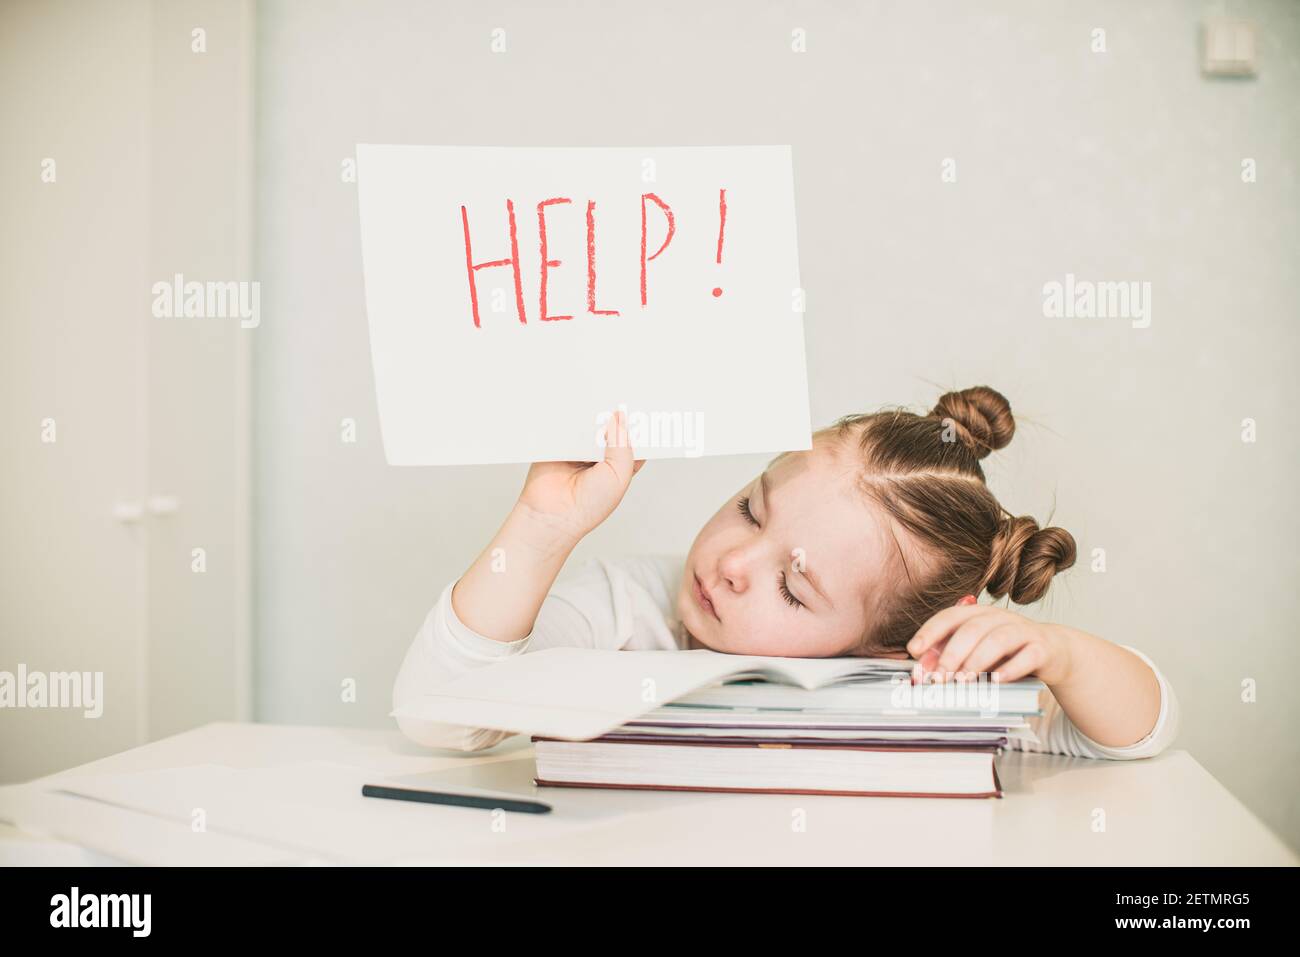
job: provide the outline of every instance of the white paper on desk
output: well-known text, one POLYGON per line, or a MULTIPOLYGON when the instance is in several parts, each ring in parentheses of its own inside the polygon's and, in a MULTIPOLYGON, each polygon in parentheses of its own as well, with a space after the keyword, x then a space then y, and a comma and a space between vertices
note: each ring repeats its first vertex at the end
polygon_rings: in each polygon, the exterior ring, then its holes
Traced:
MULTIPOLYGON (((419 776, 397 776, 325 761, 306 761, 274 767, 238 768, 211 764, 133 772, 60 776, 61 791, 190 827, 200 809, 207 835, 272 844, 280 855, 346 864, 382 864, 420 856, 428 860, 497 862, 493 855, 509 861, 512 845, 578 831, 625 814, 624 806, 595 803, 581 796, 561 804, 549 815, 511 814, 507 835, 493 830, 491 816, 487 810, 362 797, 361 785, 392 783, 411 787, 419 776)), ((516 777, 530 782, 533 762, 527 759, 527 768, 517 768, 516 777)), ((140 854, 161 854, 164 848, 137 848, 140 854)), ((441 776, 435 771, 424 776, 436 787, 441 776)))
MULTIPOLYGON (((190 817, 168 819, 151 811, 148 805, 159 796, 151 791, 149 801, 109 800, 107 795, 79 794, 40 780, 20 785, 0 787, 0 819, 26 831, 63 841, 128 864, 160 866, 261 866, 299 863, 302 855, 268 844, 229 834, 194 831, 190 817)), ((46 856, 43 864, 58 863, 46 856)), ((146 780, 142 787, 147 790, 152 782, 146 780)), ((111 797, 121 798, 120 791, 111 797)))
POLYGON ((810 432, 791 154, 789 146, 701 147, 523 148, 357 144, 358 190, 366 304, 382 434, 387 461, 395 466, 601 460, 600 418, 621 405, 628 411, 630 443, 639 459, 808 449, 810 432))
POLYGON ((732 655, 701 649, 686 651, 619 651, 564 647, 513 656, 459 676, 433 692, 410 699, 390 714, 420 719, 574 740, 588 740, 690 692, 728 676, 752 672, 772 675, 810 690, 846 675, 875 670, 908 671, 913 662, 890 659, 846 658, 818 659, 732 655))

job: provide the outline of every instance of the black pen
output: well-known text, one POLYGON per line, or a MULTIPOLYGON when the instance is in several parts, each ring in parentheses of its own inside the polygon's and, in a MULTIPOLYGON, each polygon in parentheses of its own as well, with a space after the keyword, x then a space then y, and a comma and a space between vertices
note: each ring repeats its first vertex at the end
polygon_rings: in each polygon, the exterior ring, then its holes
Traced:
POLYGON ((362 788, 362 796, 370 797, 487 809, 498 809, 527 813, 548 813, 553 809, 544 802, 522 799, 501 798, 365 784, 362 788))

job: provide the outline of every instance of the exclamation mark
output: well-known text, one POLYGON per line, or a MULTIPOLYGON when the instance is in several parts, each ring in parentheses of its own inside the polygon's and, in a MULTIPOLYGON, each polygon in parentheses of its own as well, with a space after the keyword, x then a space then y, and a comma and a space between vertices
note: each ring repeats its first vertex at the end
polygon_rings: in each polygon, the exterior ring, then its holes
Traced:
MULTIPOLYGON (((725 189, 721 189, 719 199, 719 229, 717 247, 716 263, 721 265, 723 258, 723 248, 725 232, 726 210, 725 189)), ((716 287, 712 290, 712 294, 715 298, 721 296, 723 292, 722 287, 716 287)))

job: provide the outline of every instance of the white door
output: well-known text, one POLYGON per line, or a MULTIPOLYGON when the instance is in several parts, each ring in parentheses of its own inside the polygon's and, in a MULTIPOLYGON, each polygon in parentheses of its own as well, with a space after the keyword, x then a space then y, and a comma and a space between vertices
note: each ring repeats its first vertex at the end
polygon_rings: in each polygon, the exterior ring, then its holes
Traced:
POLYGON ((247 279, 251 24, 247 4, 16 2, 0 7, 0 225, 0 674, 102 673, 104 706, 98 718, 72 708, 0 707, 0 782, 25 780, 215 719, 248 718, 247 361, 249 331, 228 320, 160 320, 151 313, 153 283, 177 271, 198 280, 247 279), (207 51, 194 52, 191 33, 196 24, 207 30, 207 51))

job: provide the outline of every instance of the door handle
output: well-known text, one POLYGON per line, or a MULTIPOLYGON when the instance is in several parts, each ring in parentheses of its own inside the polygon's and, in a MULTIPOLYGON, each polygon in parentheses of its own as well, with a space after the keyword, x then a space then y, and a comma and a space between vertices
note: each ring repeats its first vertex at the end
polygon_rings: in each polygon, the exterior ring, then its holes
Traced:
POLYGON ((115 520, 124 524, 136 524, 144 517, 144 510, 140 502, 118 502, 113 506, 112 515, 115 520))
POLYGON ((179 502, 174 496, 154 495, 147 500, 147 507, 150 513, 159 517, 169 516, 177 512, 179 508, 179 502))

